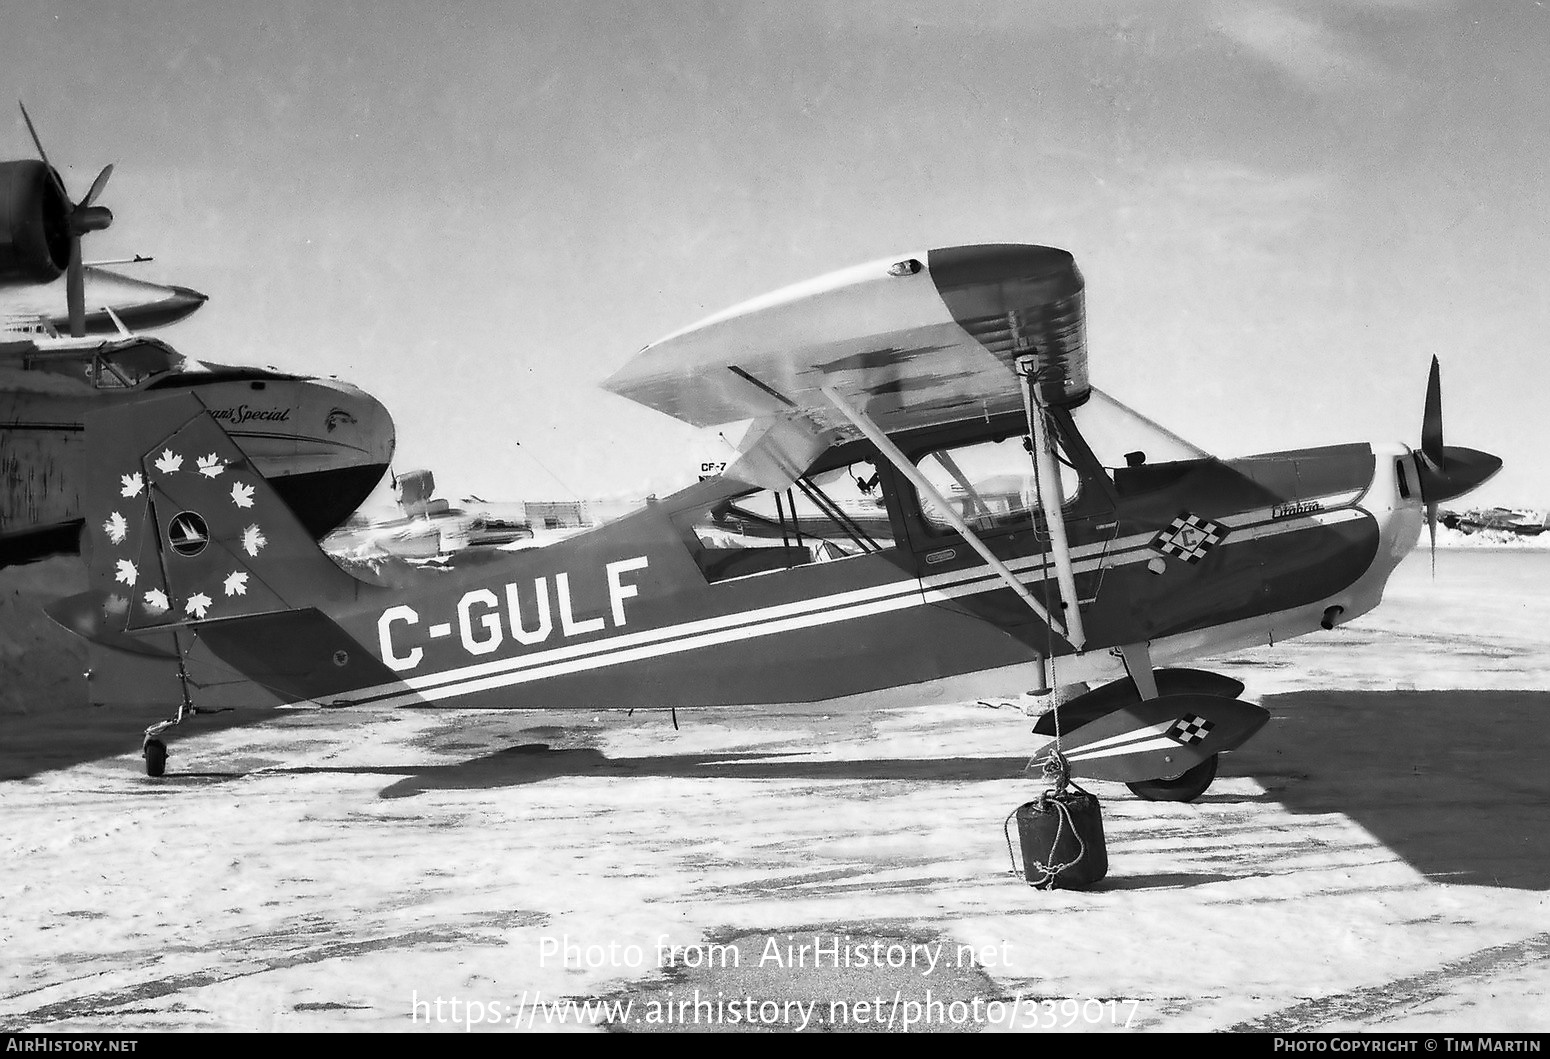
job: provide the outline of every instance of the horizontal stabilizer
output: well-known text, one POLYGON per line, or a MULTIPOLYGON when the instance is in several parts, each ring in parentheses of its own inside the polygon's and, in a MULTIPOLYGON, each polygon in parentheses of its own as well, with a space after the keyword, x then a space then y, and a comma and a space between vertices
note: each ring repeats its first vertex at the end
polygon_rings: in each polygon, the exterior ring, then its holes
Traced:
POLYGON ((1060 751, 1069 763, 1073 776, 1130 783, 1175 777, 1216 754, 1233 749, 1242 744, 1265 724, 1270 715, 1262 708, 1246 701, 1203 694, 1174 694, 1126 706, 1062 736, 1060 751))
POLYGON ((199 639, 220 659, 279 696, 292 702, 307 701, 328 705, 349 692, 362 688, 399 685, 406 693, 409 689, 381 661, 327 616, 312 608, 237 618, 200 626, 199 639))
POLYGON ((170 660, 175 659, 177 655, 156 647, 144 640, 123 632, 123 600, 96 590, 86 592, 54 601, 43 608, 48 617, 66 630, 101 646, 138 655, 170 660))

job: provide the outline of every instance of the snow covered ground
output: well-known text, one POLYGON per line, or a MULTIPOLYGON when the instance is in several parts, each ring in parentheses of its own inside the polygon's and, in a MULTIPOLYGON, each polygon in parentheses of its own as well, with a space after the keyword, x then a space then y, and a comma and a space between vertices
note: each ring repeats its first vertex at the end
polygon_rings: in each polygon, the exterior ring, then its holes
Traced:
MULTIPOLYGON (((1529 550, 1550 551, 1550 533, 1542 533, 1532 536, 1516 533, 1509 530, 1487 529, 1467 532, 1440 525, 1436 528, 1438 549, 1453 548, 1504 550, 1529 550)), ((1427 538, 1423 530, 1421 548, 1427 547, 1427 538)))
POLYGON ((1439 550, 1435 581, 1424 548, 1398 570, 1382 608, 1329 634, 1204 663, 1240 678, 1274 716, 1194 805, 1138 802, 1120 785, 1091 784, 1103 801, 1110 876, 1094 891, 1035 891, 1010 874, 1003 819, 1039 788, 1021 772, 1035 742, 1015 701, 834 715, 819 708, 682 712, 678 732, 664 714, 270 713, 200 719, 174 735, 169 777, 155 782, 141 774, 137 732, 155 711, 0 709, 0 953, 0 1029, 57 1031, 409 1029, 588 1029, 607 1021, 563 1004, 601 999, 638 1029, 689 1026, 965 1029, 1550 1030, 1550 773, 1550 556, 1540 551, 1439 550))

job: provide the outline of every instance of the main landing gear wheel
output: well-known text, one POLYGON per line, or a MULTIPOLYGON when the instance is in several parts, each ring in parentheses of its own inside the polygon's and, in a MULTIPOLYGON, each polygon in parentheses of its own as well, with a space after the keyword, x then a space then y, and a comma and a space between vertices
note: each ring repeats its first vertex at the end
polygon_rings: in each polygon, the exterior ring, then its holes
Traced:
POLYGON ((1219 755, 1213 755, 1175 777, 1130 783, 1126 785, 1134 794, 1145 800, 1189 802, 1202 795, 1215 779, 1219 755))
POLYGON ((147 738, 143 745, 143 753, 147 775, 151 777, 160 777, 164 775, 166 765, 167 753, 166 745, 159 739, 147 738))

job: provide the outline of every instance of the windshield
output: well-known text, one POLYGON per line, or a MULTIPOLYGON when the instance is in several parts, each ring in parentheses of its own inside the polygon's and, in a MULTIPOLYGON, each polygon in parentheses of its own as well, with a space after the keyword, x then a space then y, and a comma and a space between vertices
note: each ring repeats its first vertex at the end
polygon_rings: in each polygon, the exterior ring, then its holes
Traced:
POLYGON ((1120 468, 1137 462, 1164 463, 1205 458, 1208 453, 1097 388, 1092 388, 1090 399, 1071 413, 1075 425, 1101 465, 1107 468, 1120 468), (1143 454, 1144 460, 1132 459, 1135 453, 1143 454))

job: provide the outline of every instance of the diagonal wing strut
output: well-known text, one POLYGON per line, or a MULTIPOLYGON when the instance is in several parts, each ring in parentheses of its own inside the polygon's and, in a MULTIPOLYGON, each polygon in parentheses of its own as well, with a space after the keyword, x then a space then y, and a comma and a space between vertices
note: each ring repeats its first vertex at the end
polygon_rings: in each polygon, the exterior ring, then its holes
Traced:
POLYGON ((1070 550, 1065 528, 1061 479, 1055 465, 1052 443, 1045 417, 1045 398, 1042 388, 1035 390, 1033 376, 1035 357, 1018 357, 1017 372, 1020 378, 1025 410, 1033 441, 1039 499, 1049 535, 1065 617, 1069 625, 1068 639, 1077 651, 1081 651, 1086 641, 1070 550))
POLYGON ((1080 642, 1072 639, 1065 629, 1026 588, 1000 559, 996 557, 956 510, 904 455, 879 427, 862 412, 853 406, 831 386, 825 385, 819 389, 826 399, 876 446, 881 453, 925 496, 933 502, 964 539, 992 569, 1045 624, 1080 650, 1080 642))

